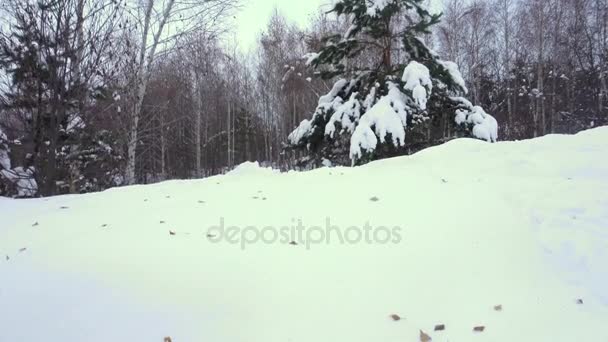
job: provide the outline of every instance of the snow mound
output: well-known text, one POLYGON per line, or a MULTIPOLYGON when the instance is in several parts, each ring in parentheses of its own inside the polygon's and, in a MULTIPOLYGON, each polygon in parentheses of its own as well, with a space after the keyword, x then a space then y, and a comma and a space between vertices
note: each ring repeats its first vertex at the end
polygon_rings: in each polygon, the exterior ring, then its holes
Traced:
POLYGON ((226 174, 233 176, 254 175, 261 174, 276 173, 281 171, 275 170, 269 167, 263 167, 257 162, 251 162, 247 161, 238 165, 233 169, 226 174))
POLYGON ((245 163, 230 174, 206 179, 119 188, 100 193, 25 200, 0 199, 0 341, 161 341, 168 335, 175 341, 311 341, 320 342, 419 341, 421 330, 434 341, 539 342, 608 341, 608 200, 608 126, 571 136, 553 135, 527 141, 489 144, 473 139, 457 139, 410 156, 381 160, 355 168, 323 168, 307 172, 269 173, 255 163, 245 163), (273 232, 285 228, 288 240, 273 241, 273 232), (290 236, 290 227, 304 226, 302 238, 290 236), (435 325, 444 325, 445 330, 435 331, 435 325), (484 332, 472 331, 482 325, 484 332))

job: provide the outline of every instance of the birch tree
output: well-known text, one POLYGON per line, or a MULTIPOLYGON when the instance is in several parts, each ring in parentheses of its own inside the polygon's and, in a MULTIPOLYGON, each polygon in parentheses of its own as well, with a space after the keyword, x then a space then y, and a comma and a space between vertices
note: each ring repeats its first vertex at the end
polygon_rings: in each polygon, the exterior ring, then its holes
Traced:
POLYGON ((180 39, 188 34, 212 25, 217 25, 237 4, 237 0, 145 0, 140 6, 136 6, 136 19, 141 28, 141 39, 136 59, 135 78, 132 97, 132 105, 129 117, 130 121, 127 144, 127 163, 125 177, 127 183, 133 185, 136 181, 136 158, 139 122, 141 117, 143 103, 153 64, 159 54, 163 53, 170 49, 179 48, 180 39))

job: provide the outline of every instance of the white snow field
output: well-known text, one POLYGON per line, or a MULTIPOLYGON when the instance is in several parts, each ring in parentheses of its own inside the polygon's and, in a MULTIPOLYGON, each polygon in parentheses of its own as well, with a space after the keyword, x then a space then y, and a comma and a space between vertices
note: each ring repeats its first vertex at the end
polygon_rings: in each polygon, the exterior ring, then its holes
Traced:
POLYGON ((324 168, 308 172, 279 173, 247 163, 230 174, 196 181, 172 181, 154 185, 126 187, 93 194, 29 200, 0 199, 0 342, 154 342, 171 336, 173 342, 300 342, 388 342, 421 341, 420 329, 435 341, 549 342, 608 341, 608 126, 569 136, 553 135, 533 140, 492 144, 464 138, 410 156, 379 161, 358 168, 324 168), (286 226, 301 218, 303 226, 325 226, 326 218, 345 231, 349 226, 400 227, 400 242, 341 244, 332 236, 330 243, 267 243, 233 244, 207 235, 209 226, 217 225, 223 216, 225 226, 286 226), (475 326, 485 326, 484 332, 472 331, 475 326), (433 331, 438 324, 446 325, 443 331, 433 331))

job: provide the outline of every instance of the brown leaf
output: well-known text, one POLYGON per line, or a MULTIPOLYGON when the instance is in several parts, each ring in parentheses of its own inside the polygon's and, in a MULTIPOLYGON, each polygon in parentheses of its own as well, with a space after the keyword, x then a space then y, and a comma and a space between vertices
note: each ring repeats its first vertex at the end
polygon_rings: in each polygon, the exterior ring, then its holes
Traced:
POLYGON ((19 252, 23 252, 27 250, 28 249, 24 247, 24 248, 19 249, 19 252))
POLYGON ((34 222, 36 223, 32 224, 33 227, 37 226, 40 224, 38 222, 34 222))
POLYGON ((172 339, 169 337, 165 337, 164 340, 164 342, 172 342, 172 339))
POLYGON ((107 227, 107 224, 102 224, 101 227, 103 228, 107 227))
POLYGON ((175 232, 170 230, 169 233, 171 235, 176 235, 176 233, 175 232))
POLYGON ((401 320, 401 317, 399 315, 395 314, 391 314, 390 317, 392 320, 397 321, 401 320))
POLYGON ((429 335, 425 333, 421 330, 420 331, 420 341, 423 342, 428 342, 432 340, 432 339, 429 335))
POLYGON ((60 209, 69 209, 69 207, 65 206, 61 206, 60 209))
POLYGON ((445 330, 445 325, 443 324, 437 324, 436 326, 435 324, 434 330, 437 331, 441 331, 445 330))
POLYGON ((162 220, 161 219, 160 224, 164 224, 166 222, 162 220))
POLYGON ((298 243, 294 241, 292 241, 288 244, 293 245, 298 245, 298 243))
POLYGON ((495 311, 502 311, 502 305, 495 305, 494 308, 495 311))
POLYGON ((479 332, 483 332, 485 330, 485 326, 475 326, 473 329, 473 331, 479 332))
POLYGON ((583 304, 583 300, 579 298, 579 299, 576 300, 576 303, 579 304, 583 304))

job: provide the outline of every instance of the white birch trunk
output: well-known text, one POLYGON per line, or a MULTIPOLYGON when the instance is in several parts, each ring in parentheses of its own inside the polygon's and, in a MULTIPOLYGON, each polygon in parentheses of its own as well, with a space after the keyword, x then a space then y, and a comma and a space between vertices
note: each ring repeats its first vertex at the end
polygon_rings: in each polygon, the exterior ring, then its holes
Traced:
POLYGON ((138 126, 145 93, 147 88, 151 66, 154 60, 157 47, 165 25, 170 16, 175 0, 168 0, 158 27, 154 35, 152 44, 148 52, 147 50, 148 44, 148 37, 153 9, 154 0, 147 0, 144 22, 144 29, 142 33, 142 43, 138 63, 136 87, 137 86, 135 102, 131 115, 131 124, 127 148, 127 165, 125 175, 126 184, 135 184, 136 180, 136 149, 138 141, 138 126))

